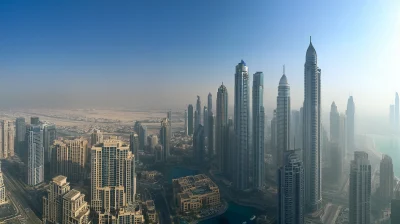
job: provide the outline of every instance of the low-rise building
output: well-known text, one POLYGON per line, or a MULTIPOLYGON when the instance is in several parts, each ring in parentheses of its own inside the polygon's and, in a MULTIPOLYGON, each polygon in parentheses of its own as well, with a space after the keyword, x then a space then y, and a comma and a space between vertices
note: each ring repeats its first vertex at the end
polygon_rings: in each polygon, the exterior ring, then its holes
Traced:
POLYGON ((177 206, 181 212, 185 212, 193 210, 197 210, 203 207, 208 206, 214 206, 220 204, 220 194, 218 186, 213 182, 210 178, 203 174, 192 176, 188 176, 176 179, 173 179, 173 192, 174 200, 177 206))
POLYGON ((154 202, 153 200, 149 200, 147 201, 146 202, 146 207, 148 219, 150 223, 158 223, 158 219, 157 214, 155 208, 154 202))

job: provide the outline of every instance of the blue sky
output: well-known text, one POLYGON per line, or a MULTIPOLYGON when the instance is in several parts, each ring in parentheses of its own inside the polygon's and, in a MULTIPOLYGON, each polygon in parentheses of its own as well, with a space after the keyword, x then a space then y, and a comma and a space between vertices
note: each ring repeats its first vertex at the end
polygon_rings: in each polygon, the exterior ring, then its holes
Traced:
POLYGON ((398 67, 400 47, 400 3, 394 0, 382 1, 359 0, 351 1, 280 1, 260 0, 250 1, 216 0, 126 1, 23 1, 1 0, 0 8, 0 98, 5 106, 37 105, 48 106, 64 104, 94 106, 104 104, 133 107, 163 108, 168 107, 182 109, 189 103, 195 103, 196 95, 200 95, 204 101, 209 91, 215 95, 220 82, 224 82, 230 94, 230 102, 233 102, 233 81, 234 67, 242 59, 246 61, 251 74, 260 71, 264 71, 265 93, 265 107, 271 111, 275 107, 278 81, 282 73, 282 65, 286 64, 286 73, 292 88, 292 109, 300 108, 303 96, 303 66, 310 35, 317 51, 319 66, 322 70, 323 108, 327 112, 333 99, 343 113, 349 94, 353 94, 357 108, 367 109, 376 114, 386 115, 395 91, 400 91, 400 71, 398 67))

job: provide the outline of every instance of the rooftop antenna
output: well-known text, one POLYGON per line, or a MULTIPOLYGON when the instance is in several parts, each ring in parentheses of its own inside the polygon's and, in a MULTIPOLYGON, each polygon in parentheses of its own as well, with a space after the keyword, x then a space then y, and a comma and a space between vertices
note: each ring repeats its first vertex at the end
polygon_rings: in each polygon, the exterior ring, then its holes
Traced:
POLYGON ((285 65, 283 65, 283 75, 285 75, 285 65))
POLYGON ((310 44, 311 42, 311 35, 310 37, 310 44))

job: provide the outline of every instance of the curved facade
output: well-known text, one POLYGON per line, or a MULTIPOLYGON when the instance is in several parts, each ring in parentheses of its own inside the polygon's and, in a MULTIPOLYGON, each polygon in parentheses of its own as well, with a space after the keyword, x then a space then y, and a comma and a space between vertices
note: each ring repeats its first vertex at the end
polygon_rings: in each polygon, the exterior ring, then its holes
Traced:
POLYGON ((306 59, 304 71, 304 94, 303 117, 303 157, 305 169, 305 201, 306 211, 310 212, 314 212, 320 209, 322 201, 321 194, 321 153, 320 149, 321 143, 320 137, 321 133, 321 74, 321 70, 317 65, 317 54, 312 44, 310 38, 310 43, 306 55, 306 59))

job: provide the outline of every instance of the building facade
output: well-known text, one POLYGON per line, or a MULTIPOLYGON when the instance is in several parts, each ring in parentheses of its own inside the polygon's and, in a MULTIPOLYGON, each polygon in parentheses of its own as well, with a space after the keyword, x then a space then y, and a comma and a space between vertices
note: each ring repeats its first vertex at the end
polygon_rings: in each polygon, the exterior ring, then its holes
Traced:
POLYGON ((321 132, 321 70, 317 64, 317 54, 315 49, 313 46, 310 37, 310 43, 306 53, 306 61, 304 67, 304 93, 303 116, 303 155, 304 163, 305 185, 305 200, 306 206, 305 208, 308 213, 312 213, 319 210, 321 207, 322 202, 321 185, 321 138, 320 140, 321 132))
POLYGON ((1 168, 1 159, 0 162, 0 205, 5 203, 7 202, 6 193, 4 182, 3 175, 1 168))
POLYGON ((194 129, 193 121, 194 122, 193 106, 194 105, 190 104, 188 106, 188 134, 189 136, 193 135, 194 129))
POLYGON ((195 129, 199 126, 198 125, 202 123, 201 120, 201 103, 200 96, 197 96, 196 108, 195 117, 195 123, 194 130, 197 130, 195 129))
POLYGON ((353 98, 353 96, 350 96, 348 100, 346 114, 346 125, 347 131, 346 129, 347 135, 347 146, 349 151, 352 152, 356 150, 355 147, 354 141, 355 135, 355 106, 353 98))
POLYGON ((368 153, 361 151, 355 151, 354 154, 354 160, 351 161, 350 167, 349 190, 349 223, 354 224, 371 224, 371 167, 370 162, 368 159, 368 153))
POLYGON ((228 165, 229 165, 229 147, 228 124, 228 93, 226 88, 223 84, 218 88, 216 104, 216 128, 215 126, 216 134, 216 154, 218 162, 218 166, 220 171, 225 174, 229 173, 228 165))
POLYGON ((162 161, 166 162, 167 161, 169 156, 170 156, 170 143, 171 135, 169 126, 170 124, 168 118, 164 118, 161 122, 160 137, 160 144, 162 147, 162 161))
POLYGON ((63 196, 62 203, 63 210, 62 214, 63 224, 87 224, 89 223, 89 219, 90 211, 88 203, 84 200, 85 196, 84 194, 83 194, 79 191, 73 189, 67 193, 63 196))
POLYGON ((197 128, 194 134, 193 139, 193 153, 194 162, 198 164, 198 165, 202 165, 204 161, 205 153, 205 134, 204 127, 200 124, 197 128))
POLYGON ((261 189, 264 184, 265 169, 264 156, 264 144, 265 136, 264 132, 265 128, 265 115, 263 103, 264 88, 264 84, 263 80, 264 76, 262 72, 258 72, 253 75, 252 101, 252 116, 253 122, 252 129, 253 127, 252 138, 252 144, 253 148, 250 168, 252 177, 252 184, 254 189, 261 189))
POLYGON ((279 168, 283 166, 284 156, 284 152, 290 150, 290 131, 291 117, 290 94, 290 87, 288 83, 287 78, 284 73, 280 80, 278 90, 277 105, 276 114, 276 118, 277 148, 276 146, 277 152, 277 167, 279 168))
POLYGON ((6 159, 10 157, 14 156, 14 133, 15 133, 14 129, 14 125, 12 121, 4 120, 0 122, 0 159, 6 159))
POLYGON ((27 143, 28 159, 27 185, 34 186, 39 184, 44 181, 44 158, 43 135, 43 130, 41 125, 30 125, 27 129, 26 136, 27 134, 27 143))
POLYGON ((380 164, 380 182, 379 189, 380 199, 384 201, 385 203, 389 204, 394 195, 394 186, 395 188, 394 181, 394 176, 392 159, 391 157, 387 155, 383 155, 380 164))
POLYGON ((97 129, 94 129, 91 135, 91 146, 93 146, 97 144, 103 143, 104 139, 103 135, 101 131, 97 129))
POLYGON ((51 148, 53 144, 57 137, 56 126, 53 124, 44 124, 43 127, 43 145, 44 149, 45 163, 50 163, 51 161, 52 156, 51 154, 52 152, 51 148))
POLYGON ((51 224, 63 223, 63 197, 66 193, 70 191, 70 185, 67 181, 67 177, 61 175, 54 177, 50 183, 49 187, 47 191, 47 198, 45 195, 43 198, 43 223, 53 223, 51 224))

